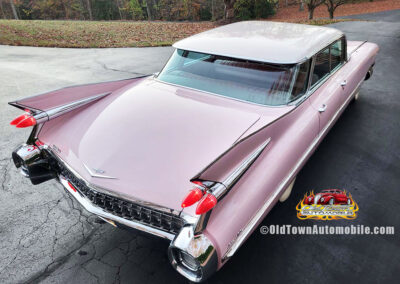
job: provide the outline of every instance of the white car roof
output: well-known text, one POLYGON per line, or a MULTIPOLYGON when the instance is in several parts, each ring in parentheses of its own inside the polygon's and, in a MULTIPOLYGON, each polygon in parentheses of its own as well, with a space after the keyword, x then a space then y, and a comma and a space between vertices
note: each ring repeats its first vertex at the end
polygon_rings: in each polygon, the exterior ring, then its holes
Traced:
POLYGON ((191 36, 175 43, 174 47, 180 49, 241 59, 279 64, 293 64, 301 62, 307 58, 311 57, 326 46, 343 36, 342 32, 336 29, 326 27, 287 23, 264 21, 244 21, 223 26, 191 36))

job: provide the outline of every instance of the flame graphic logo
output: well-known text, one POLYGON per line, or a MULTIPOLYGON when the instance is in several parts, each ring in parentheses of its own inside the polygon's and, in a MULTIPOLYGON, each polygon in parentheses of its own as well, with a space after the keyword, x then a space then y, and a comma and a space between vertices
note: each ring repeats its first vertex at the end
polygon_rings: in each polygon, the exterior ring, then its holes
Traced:
POLYGON ((297 217, 302 220, 310 219, 319 220, 334 220, 345 219, 352 220, 356 218, 359 207, 357 203, 354 200, 351 194, 346 192, 344 189, 343 192, 352 202, 348 205, 330 205, 314 204, 310 205, 305 203, 306 198, 315 197, 314 191, 313 190, 308 193, 306 193, 302 199, 296 206, 297 213, 297 217), (305 214, 304 212, 305 208, 308 211, 313 211, 313 214, 305 214), (336 214, 329 214, 329 212, 336 212, 336 214), (347 213, 345 214, 339 214, 341 213, 347 213))

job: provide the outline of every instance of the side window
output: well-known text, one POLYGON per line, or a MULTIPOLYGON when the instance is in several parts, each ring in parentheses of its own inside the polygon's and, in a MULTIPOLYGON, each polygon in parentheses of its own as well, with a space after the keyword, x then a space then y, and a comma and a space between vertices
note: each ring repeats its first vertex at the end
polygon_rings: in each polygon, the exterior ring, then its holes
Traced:
POLYGON ((292 101, 296 99, 307 91, 308 82, 310 65, 311 65, 311 61, 309 60, 300 65, 299 68, 297 77, 293 87, 292 95, 290 99, 290 101, 292 101))
POLYGON ((337 41, 331 45, 331 71, 344 61, 343 55, 342 44, 342 40, 339 40, 337 41))
POLYGON ((327 47, 316 55, 314 69, 312 77, 312 83, 311 85, 313 86, 319 81, 330 73, 330 66, 329 55, 330 57, 329 47, 327 47))

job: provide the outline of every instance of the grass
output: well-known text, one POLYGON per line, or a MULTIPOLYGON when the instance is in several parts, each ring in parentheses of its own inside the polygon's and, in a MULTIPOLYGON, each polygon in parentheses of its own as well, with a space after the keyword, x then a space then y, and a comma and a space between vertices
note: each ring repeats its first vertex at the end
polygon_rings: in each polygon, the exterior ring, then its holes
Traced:
MULTIPOLYGON (((54 21, 34 20, 30 21, 14 20, 0 20, 0 44, 22 46, 54 47, 85 48, 127 47, 167 46, 181 39, 200 32, 216 27, 217 23, 211 22, 132 22, 70 21, 54 21)), ((302 23, 317 25, 324 25, 340 21, 347 21, 342 19, 338 20, 320 19, 322 20, 300 21, 302 23)))
POLYGON ((163 46, 170 45, 178 40, 203 31, 215 27, 215 23, 209 22, 198 22, 194 23, 184 22, 116 22, 86 21, 53 21, 33 20, 35 21, 0 20, 0 44, 32 46, 53 47, 99 48, 106 47, 130 47, 163 46))
POLYGON ((306 20, 292 21, 292 22, 304 24, 314 25, 318 25, 318 26, 331 24, 340 22, 355 21, 362 21, 358 19, 357 20, 353 19, 314 19, 312 20, 306 20))

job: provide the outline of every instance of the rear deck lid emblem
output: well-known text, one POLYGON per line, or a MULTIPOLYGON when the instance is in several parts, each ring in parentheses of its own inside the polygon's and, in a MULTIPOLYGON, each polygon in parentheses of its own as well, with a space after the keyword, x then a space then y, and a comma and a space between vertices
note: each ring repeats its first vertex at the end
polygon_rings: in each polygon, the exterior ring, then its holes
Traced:
POLYGON ((105 171, 100 169, 93 168, 89 168, 87 165, 83 164, 86 169, 92 177, 100 178, 111 179, 118 179, 115 177, 104 175, 105 171))

